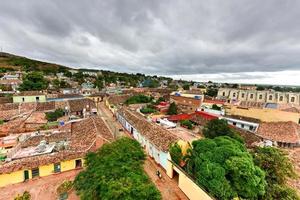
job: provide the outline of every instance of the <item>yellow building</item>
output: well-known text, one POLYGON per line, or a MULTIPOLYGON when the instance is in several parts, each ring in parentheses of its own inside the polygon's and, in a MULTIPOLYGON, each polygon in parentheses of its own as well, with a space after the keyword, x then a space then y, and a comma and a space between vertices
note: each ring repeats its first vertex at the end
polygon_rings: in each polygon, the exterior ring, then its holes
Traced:
POLYGON ((252 108, 246 108, 248 109, 243 108, 239 108, 235 106, 230 106, 226 108, 226 114, 231 115, 237 115, 247 117, 255 118, 265 122, 271 122, 288 121, 292 121, 296 123, 299 123, 300 115, 300 113, 296 113, 283 111, 274 109, 270 109, 264 108, 266 109, 252 108))
POLYGON ((0 174, 0 187, 3 187, 7 185, 12 184, 24 182, 28 180, 40 177, 48 176, 50 175, 59 173, 71 170, 78 169, 82 168, 83 164, 83 160, 82 158, 78 158, 76 159, 66 160, 61 162, 55 163, 53 163, 32 168, 26 168, 8 173, 6 173, 0 174))

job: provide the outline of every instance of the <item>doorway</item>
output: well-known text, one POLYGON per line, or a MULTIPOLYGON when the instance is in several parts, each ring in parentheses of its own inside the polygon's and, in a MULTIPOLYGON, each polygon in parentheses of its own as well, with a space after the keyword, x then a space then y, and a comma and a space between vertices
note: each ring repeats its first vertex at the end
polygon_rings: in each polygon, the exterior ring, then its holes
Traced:
POLYGON ((29 172, 30 171, 26 170, 24 172, 24 181, 30 180, 29 179, 29 172))

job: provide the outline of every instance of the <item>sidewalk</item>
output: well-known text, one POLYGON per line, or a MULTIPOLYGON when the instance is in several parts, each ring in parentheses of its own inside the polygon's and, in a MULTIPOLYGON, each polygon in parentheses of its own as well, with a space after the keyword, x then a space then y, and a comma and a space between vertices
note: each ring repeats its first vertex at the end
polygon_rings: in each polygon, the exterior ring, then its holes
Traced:
POLYGON ((148 156, 147 155, 147 159, 145 161, 144 166, 144 170, 148 175, 152 181, 156 186, 161 193, 162 197, 163 200, 188 200, 188 199, 178 186, 177 182, 174 180, 168 177, 164 170, 159 166, 148 156), (158 170, 159 170, 162 176, 161 180, 156 174, 157 169, 158 170))

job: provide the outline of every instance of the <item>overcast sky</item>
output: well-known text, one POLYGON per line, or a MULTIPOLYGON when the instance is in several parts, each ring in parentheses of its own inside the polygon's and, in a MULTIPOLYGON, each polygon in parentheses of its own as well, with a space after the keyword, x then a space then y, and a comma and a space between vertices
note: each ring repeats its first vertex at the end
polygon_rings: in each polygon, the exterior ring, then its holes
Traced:
POLYGON ((116 71, 151 74, 166 75, 177 78, 197 80, 209 80, 227 82, 265 83, 284 84, 300 84, 300 1, 294 0, 221 0, 217 1, 185 0, 180 1, 172 0, 152 0, 148 1, 134 0, 90 0, 86 1, 68 0, 0 0, 0 44, 4 51, 33 58, 62 64, 73 67, 79 67, 105 69, 116 71))

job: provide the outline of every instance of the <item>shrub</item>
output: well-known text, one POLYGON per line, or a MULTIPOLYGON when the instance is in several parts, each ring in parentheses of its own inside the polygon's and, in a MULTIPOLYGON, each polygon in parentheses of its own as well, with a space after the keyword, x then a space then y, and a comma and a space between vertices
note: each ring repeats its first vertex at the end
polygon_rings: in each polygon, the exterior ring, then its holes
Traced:
POLYGON ((181 126, 186 126, 188 129, 192 129, 193 127, 193 123, 189 120, 183 120, 180 122, 181 126))
POLYGON ((47 112, 46 115, 47 120, 51 122, 54 121, 55 121, 59 118, 63 116, 64 116, 64 112, 63 109, 59 109, 61 108, 57 109, 53 112, 47 112))
POLYGON ((23 191, 25 192, 21 195, 18 194, 17 197, 14 198, 14 200, 30 200, 31 198, 31 196, 29 192, 27 191, 23 191))

